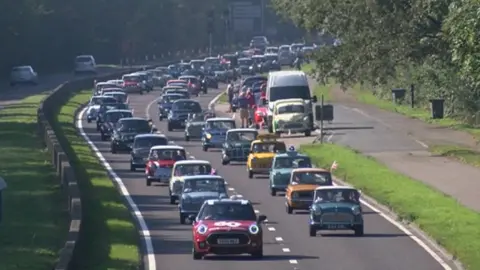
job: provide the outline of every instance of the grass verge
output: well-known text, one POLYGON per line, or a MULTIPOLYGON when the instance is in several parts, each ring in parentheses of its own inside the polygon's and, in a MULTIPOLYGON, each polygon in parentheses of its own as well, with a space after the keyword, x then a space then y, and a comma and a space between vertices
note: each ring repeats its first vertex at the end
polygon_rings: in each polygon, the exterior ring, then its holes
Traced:
POLYGON ((16 104, 6 106, 0 110, 0 175, 7 183, 8 187, 3 193, 3 219, 0 224, 0 265, 2 270, 25 269, 51 269, 58 258, 59 252, 63 246, 68 228, 68 215, 66 199, 60 188, 59 181, 50 162, 50 156, 39 142, 37 131, 37 108, 45 95, 36 95, 27 98, 16 104))
POLYGON ((71 157, 81 192, 84 213, 82 226, 82 232, 78 245, 79 251, 73 262, 73 269, 83 270, 98 269, 137 269, 139 264, 139 237, 131 215, 123 200, 103 167, 88 145, 77 132, 73 122, 75 110, 79 105, 87 102, 91 95, 91 90, 85 90, 74 95, 61 107, 54 125, 57 135, 69 157, 71 157))
POLYGON ((380 99, 369 91, 357 86, 353 88, 351 92, 359 102, 372 105, 385 110, 393 112, 402 114, 406 116, 418 119, 428 123, 430 123, 463 131, 467 132, 474 136, 478 140, 480 140, 480 129, 474 127, 459 120, 447 117, 443 119, 432 119, 430 111, 426 108, 411 108, 411 106, 403 105, 399 104, 395 104, 391 101, 380 99))
POLYGON ((372 158, 366 157, 348 148, 332 144, 314 145, 301 145, 300 150, 309 155, 319 167, 329 167, 335 159, 339 164, 336 174, 378 201, 394 210, 401 218, 413 222, 461 261, 467 269, 480 269, 480 225, 480 214, 463 206, 452 198, 445 195, 419 182, 389 169, 372 158))
POLYGON ((459 161, 476 167, 480 167, 480 153, 476 151, 466 148, 456 146, 452 145, 437 145, 429 147, 430 152, 442 156, 452 158, 459 161))

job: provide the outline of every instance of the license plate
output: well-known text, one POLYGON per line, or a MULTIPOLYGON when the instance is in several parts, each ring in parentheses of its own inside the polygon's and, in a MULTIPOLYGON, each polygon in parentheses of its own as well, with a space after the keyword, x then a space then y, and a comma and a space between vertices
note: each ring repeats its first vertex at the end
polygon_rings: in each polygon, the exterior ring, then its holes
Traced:
POLYGON ((217 242, 219 244, 226 245, 230 245, 239 244, 239 239, 218 239, 217 242))
POLYGON ((331 225, 327 225, 327 229, 346 229, 346 225, 336 224, 329 224, 331 225))

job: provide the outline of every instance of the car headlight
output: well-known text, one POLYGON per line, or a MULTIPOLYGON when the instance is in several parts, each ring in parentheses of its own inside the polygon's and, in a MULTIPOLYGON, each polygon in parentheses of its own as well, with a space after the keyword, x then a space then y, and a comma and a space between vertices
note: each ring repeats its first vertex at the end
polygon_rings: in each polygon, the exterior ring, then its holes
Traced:
POLYGON ((313 209, 315 214, 318 215, 322 214, 322 212, 321 208, 317 207, 313 209))
POLYGON ((308 122, 309 121, 309 117, 307 116, 306 115, 303 119, 303 121, 308 122))
POLYGON ((362 212, 361 211, 360 207, 356 206, 352 208, 352 212, 354 215, 358 215, 362 212))
POLYGON ((211 139, 212 137, 212 135, 208 133, 204 136, 208 139, 211 139))
POLYGON ((197 233, 201 234, 203 235, 207 233, 208 229, 208 227, 204 225, 199 225, 201 226, 197 227, 197 233))
POLYGON ((260 228, 255 224, 253 224, 249 226, 249 231, 250 233, 255 235, 259 233, 260 232, 260 228))
POLYGON ((252 67, 251 65, 249 68, 250 70, 254 68, 252 67))

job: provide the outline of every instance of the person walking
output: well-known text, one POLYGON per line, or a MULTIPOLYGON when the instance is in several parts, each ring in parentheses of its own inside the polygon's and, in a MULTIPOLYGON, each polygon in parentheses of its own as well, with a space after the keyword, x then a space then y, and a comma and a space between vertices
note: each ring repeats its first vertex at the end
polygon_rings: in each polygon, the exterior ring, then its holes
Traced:
POLYGON ((244 92, 241 92, 238 97, 238 104, 240 111, 241 124, 241 128, 245 128, 248 122, 248 101, 244 92))
POLYGON ((232 112, 232 105, 234 94, 234 88, 232 83, 229 83, 227 87, 227 91, 228 101, 230 105, 229 112, 232 112))
POLYGON ((254 111, 256 104, 255 96, 254 95, 251 88, 249 88, 246 93, 246 97, 248 105, 248 126, 250 126, 253 124, 254 112, 254 111))

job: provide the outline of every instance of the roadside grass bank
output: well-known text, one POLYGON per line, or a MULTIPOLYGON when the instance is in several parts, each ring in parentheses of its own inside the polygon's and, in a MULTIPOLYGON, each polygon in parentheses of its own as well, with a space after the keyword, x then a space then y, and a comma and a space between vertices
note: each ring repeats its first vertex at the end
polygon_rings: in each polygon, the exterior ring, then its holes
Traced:
POLYGON ((367 104, 372 105, 381 109, 401 114, 409 117, 418 119, 428 123, 430 123, 445 127, 447 127, 458 130, 468 132, 478 140, 480 140, 480 129, 456 119, 451 118, 447 116, 443 119, 432 119, 430 110, 426 107, 420 108, 413 108, 409 105, 395 104, 390 100, 381 99, 373 94, 370 90, 365 89, 359 86, 356 86, 350 89, 350 93, 360 102, 367 104))
POLYGON ((65 243, 69 225, 68 207, 66 203, 66 196, 62 192, 59 179, 50 161, 50 156, 41 144, 38 137, 37 110, 45 94, 29 97, 16 104, 8 105, 0 110, 0 177, 4 178, 8 186, 3 192, 3 217, 0 223, 0 266, 2 270, 26 269, 35 270, 52 269, 58 258, 59 252, 65 243))
POLYGON ((309 144, 300 146, 301 151, 308 154, 318 167, 329 168, 332 162, 336 160, 339 165, 335 173, 340 178, 355 186, 382 204, 392 209, 403 220, 414 223, 458 259, 466 269, 480 269, 480 225, 480 214, 463 206, 452 198, 441 193, 416 180, 395 172, 373 159, 362 155, 348 148, 332 144, 309 144))
POLYGON ((476 167, 480 167, 480 152, 476 151, 466 148, 460 147, 453 145, 435 145, 429 147, 429 151, 434 154, 446 157, 452 158, 459 161, 476 167))
POLYGON ((85 104, 90 98, 92 90, 84 90, 71 96, 67 103, 62 105, 53 124, 56 133, 65 151, 70 158, 77 178, 82 197, 83 217, 81 234, 76 248, 78 249, 72 262, 72 268, 76 270, 103 269, 137 269, 140 264, 139 249, 140 240, 130 212, 106 171, 81 135, 78 134, 74 123, 75 111, 80 104, 85 104))

